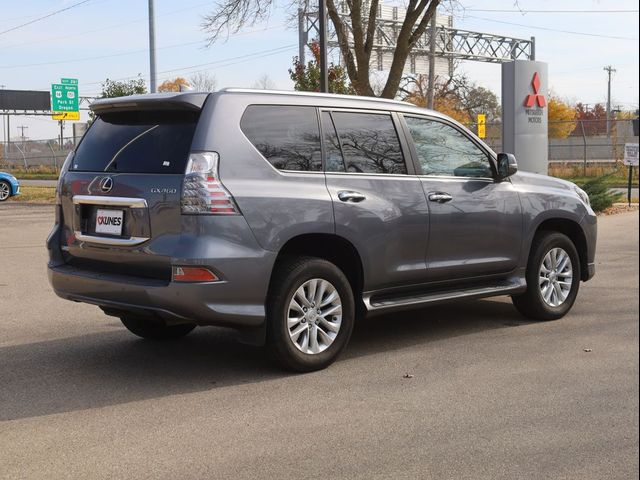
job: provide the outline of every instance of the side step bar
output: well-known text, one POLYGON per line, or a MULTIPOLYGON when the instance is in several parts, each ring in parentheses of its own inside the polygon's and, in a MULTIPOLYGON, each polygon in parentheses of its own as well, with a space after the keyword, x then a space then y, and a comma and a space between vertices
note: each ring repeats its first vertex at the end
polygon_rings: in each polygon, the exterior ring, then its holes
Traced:
POLYGON ((372 314, 385 313, 397 310, 401 310, 413 308, 459 299, 469 299, 521 293, 526 290, 526 280, 523 278, 516 278, 498 283, 457 289, 453 290, 422 293, 411 296, 404 295, 400 295, 393 297, 386 295, 376 295, 376 292, 365 293, 363 299, 368 312, 372 314))

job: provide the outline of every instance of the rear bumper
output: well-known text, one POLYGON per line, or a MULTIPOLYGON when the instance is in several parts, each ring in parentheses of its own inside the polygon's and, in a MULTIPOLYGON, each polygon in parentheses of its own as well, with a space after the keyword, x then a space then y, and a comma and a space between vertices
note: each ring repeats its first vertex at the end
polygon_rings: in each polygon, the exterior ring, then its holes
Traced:
POLYGON ((98 273, 80 269, 67 265, 54 266, 49 263, 48 272, 49 280, 56 294, 64 299, 98 305, 108 314, 117 316, 128 313, 158 318, 169 324, 190 323, 201 325, 215 325, 239 328, 260 326, 264 323, 265 313, 264 302, 258 303, 233 302, 226 300, 234 296, 233 286, 224 281, 218 282, 184 284, 119 275, 98 273))
MULTIPOLYGON (((58 220, 46 241, 49 253, 48 274, 50 283, 56 294, 64 299, 98 305, 108 314, 118 316, 130 313, 158 318, 168 323, 188 323, 234 327, 240 330, 263 326, 265 317, 265 301, 276 254, 259 248, 243 217, 232 216, 225 218, 184 219, 186 232, 197 231, 196 235, 187 233, 173 237, 167 234, 137 247, 106 247, 77 241, 72 248, 65 247, 64 232, 58 220), (207 267, 219 277, 221 281, 205 283, 182 283, 169 281, 170 277, 145 278, 153 275, 151 266, 143 262, 161 259, 167 266, 174 265, 207 267), (84 264, 73 261, 84 257, 104 262, 98 265, 84 264), (105 268, 107 264, 119 264, 117 269, 105 268)), ((60 207, 57 207, 57 218, 61 217, 60 207)))

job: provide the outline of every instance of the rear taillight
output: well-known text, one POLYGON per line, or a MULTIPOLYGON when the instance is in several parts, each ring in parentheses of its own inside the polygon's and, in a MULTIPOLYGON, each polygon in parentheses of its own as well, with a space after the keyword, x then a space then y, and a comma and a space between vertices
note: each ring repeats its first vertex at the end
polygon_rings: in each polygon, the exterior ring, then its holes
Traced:
POLYGON ((219 155, 214 152, 198 152, 190 154, 183 183, 181 203, 181 210, 183 214, 203 214, 234 215, 240 213, 231 194, 225 188, 219 178, 219 155))

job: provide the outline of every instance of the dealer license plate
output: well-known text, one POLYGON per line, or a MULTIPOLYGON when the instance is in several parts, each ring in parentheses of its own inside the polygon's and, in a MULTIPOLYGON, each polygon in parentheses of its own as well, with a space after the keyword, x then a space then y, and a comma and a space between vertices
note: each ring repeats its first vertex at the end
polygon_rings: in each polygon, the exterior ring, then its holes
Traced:
POLYGON ((124 213, 122 210, 97 209, 96 216, 95 232, 98 233, 121 236, 122 230, 124 213))

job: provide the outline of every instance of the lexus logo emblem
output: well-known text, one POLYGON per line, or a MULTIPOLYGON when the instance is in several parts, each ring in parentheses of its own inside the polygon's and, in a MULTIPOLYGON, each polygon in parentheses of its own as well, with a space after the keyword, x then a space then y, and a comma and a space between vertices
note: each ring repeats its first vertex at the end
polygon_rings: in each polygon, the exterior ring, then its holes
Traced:
POLYGON ((110 177, 104 177, 100 182, 99 187, 100 185, 100 190, 104 193, 108 193, 112 190, 113 186, 113 179, 110 177))

